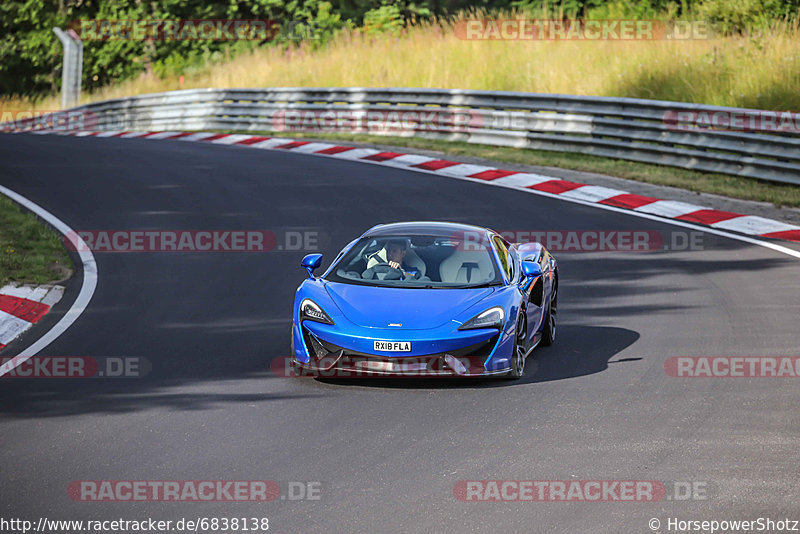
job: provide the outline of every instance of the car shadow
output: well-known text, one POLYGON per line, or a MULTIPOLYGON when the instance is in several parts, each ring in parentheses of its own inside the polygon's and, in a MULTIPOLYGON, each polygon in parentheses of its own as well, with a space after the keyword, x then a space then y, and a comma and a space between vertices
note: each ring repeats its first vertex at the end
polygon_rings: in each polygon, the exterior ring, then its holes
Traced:
MULTIPOLYGON (((508 380, 501 377, 455 378, 422 377, 404 378, 369 377, 345 378, 314 378, 315 381, 335 386, 354 386, 391 389, 411 389, 482 388, 516 386, 520 385, 568 379, 598 373, 608 369, 609 360, 633 344, 641 336, 636 332, 625 328, 576 325, 560 325, 557 341, 551 347, 538 347, 527 358, 525 375, 519 380, 508 380)), ((642 358, 623 358, 616 361, 634 364, 642 358)))

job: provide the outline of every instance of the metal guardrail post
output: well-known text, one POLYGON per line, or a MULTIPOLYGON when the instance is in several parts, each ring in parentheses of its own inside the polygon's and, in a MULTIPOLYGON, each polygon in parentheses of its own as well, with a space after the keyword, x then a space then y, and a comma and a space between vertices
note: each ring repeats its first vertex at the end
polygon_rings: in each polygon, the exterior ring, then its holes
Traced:
POLYGON ((58 27, 54 27, 53 31, 61 42, 64 48, 64 52, 62 68, 62 89, 61 102, 63 110, 78 104, 80 99, 83 56, 83 44, 78 35, 72 30, 65 32, 58 27))
POLYGON ((73 81, 74 83, 73 88, 75 101, 74 105, 78 105, 80 103, 83 67, 83 43, 80 37, 73 29, 68 29, 67 33, 73 40, 77 48, 76 53, 76 60, 74 64, 74 76, 73 81))

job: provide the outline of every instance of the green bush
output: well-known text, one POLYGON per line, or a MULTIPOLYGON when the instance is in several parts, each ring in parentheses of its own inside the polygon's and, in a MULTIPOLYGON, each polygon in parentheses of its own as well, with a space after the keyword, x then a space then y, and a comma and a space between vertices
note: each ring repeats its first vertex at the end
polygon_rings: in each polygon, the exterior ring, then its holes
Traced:
POLYGON ((367 11, 364 15, 364 20, 363 25, 365 33, 369 35, 378 35, 385 34, 398 35, 403 26, 403 22, 400 10, 396 5, 383 5, 381 7, 367 11))
POLYGON ((715 30, 725 34, 742 33, 764 24, 766 16, 765 4, 760 0, 704 0, 697 11, 700 18, 710 23, 715 30))

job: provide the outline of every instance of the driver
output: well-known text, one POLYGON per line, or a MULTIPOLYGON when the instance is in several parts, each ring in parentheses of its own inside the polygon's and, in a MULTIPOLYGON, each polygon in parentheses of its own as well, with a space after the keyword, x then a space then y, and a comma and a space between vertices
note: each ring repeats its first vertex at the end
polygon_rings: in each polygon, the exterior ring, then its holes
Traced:
POLYGON ((371 256, 367 264, 368 269, 381 264, 388 264, 389 266, 402 272, 405 279, 414 279, 416 270, 409 266, 404 264, 404 260, 407 253, 408 244, 405 239, 394 239, 387 242, 384 247, 371 256))

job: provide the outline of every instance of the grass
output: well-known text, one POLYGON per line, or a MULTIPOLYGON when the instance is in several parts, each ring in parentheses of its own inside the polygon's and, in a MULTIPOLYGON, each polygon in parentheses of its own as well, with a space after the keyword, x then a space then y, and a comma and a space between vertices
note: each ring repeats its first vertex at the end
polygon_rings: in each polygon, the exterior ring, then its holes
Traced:
POLYGON ((66 279, 72 271, 72 263, 57 234, 29 212, 25 212, 15 203, 6 197, 0 195, 0 286, 12 282, 40 284, 66 279))
MULTIPOLYGON (((601 157, 581 154, 502 147, 494 147, 450 141, 362 134, 307 134, 299 132, 286 132, 286 137, 325 139, 389 145, 414 149, 443 151, 451 155, 477 157, 502 162, 550 167, 598 173, 652 184, 676 187, 699 193, 708 193, 746 200, 766 202, 779 206, 800 208, 800 187, 789 184, 780 184, 721 174, 709 173, 601 157)), ((273 136, 275 132, 262 132, 267 136, 273 136)))

